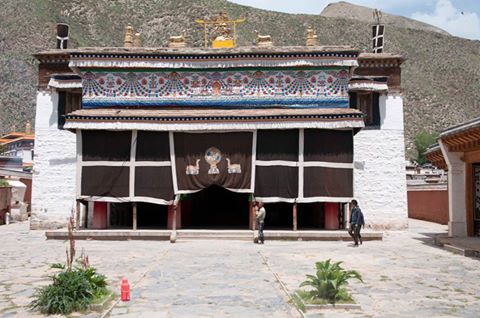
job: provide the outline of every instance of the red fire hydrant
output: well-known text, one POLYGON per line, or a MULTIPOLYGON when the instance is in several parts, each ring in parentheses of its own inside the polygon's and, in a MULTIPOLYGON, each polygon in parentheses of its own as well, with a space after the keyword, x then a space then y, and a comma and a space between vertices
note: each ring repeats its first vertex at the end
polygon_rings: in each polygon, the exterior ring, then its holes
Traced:
POLYGON ((121 300, 124 301, 129 301, 130 299, 130 286, 127 278, 123 278, 122 280, 121 287, 121 300))

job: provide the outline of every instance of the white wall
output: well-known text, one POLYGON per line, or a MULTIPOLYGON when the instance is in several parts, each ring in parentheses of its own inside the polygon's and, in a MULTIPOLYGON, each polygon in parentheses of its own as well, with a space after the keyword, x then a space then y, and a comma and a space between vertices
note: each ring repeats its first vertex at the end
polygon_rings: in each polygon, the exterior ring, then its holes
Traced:
POLYGON ((381 129, 364 129, 357 134, 354 139, 354 159, 355 163, 354 178, 354 194, 364 214, 367 226, 378 229, 402 229, 408 226, 408 216, 406 182, 404 146, 403 113, 403 103, 400 94, 389 94, 388 96, 382 95, 380 99, 381 129))
POLYGON ((75 205, 76 165, 76 134, 66 131, 57 129, 57 116, 58 94, 54 91, 46 90, 37 92, 37 102, 35 126, 35 142, 32 199, 32 206, 31 229, 41 229, 64 227, 72 209, 75 205))

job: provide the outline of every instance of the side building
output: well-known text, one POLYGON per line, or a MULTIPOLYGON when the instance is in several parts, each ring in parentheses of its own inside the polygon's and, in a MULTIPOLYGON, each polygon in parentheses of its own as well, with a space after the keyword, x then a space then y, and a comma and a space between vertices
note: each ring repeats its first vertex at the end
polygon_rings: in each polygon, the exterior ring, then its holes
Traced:
POLYGON ((448 128, 441 132, 438 140, 438 144, 430 146, 426 153, 427 159, 433 163, 437 167, 448 171, 448 228, 449 236, 457 237, 476 236, 480 236, 480 122, 480 118, 476 118, 468 122, 448 128))

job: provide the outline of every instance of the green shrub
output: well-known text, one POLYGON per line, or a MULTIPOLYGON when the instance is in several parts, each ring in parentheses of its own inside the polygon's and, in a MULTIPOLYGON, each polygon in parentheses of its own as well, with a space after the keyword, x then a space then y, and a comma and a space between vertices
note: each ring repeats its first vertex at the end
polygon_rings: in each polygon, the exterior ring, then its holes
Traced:
POLYGON ((320 262, 316 262, 316 275, 306 275, 307 280, 301 283, 299 287, 309 286, 313 288, 307 291, 301 292, 300 296, 310 303, 319 303, 326 302, 334 304, 337 302, 352 302, 353 300, 345 287, 348 283, 348 280, 354 278, 362 282, 363 282, 361 275, 357 271, 351 270, 346 271, 340 266, 341 262, 332 263, 330 259, 326 261, 320 262))
POLYGON ((77 267, 70 270, 64 270, 53 276, 53 283, 49 285, 37 290, 33 297, 35 299, 29 304, 32 309, 37 309, 44 314, 68 314, 74 311, 85 311, 93 301, 108 294, 107 285, 105 276, 96 273, 95 268, 91 267, 83 268, 77 267))
POLYGON ((2 178, 0 178, 0 187, 8 187, 9 185, 8 181, 2 178))

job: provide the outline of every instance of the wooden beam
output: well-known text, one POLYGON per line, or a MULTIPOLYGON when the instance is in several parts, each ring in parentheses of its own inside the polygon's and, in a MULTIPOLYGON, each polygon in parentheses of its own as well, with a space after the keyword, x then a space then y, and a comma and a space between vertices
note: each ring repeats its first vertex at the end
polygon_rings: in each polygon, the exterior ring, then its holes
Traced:
POLYGON ((80 221, 81 204, 79 200, 76 200, 76 217, 75 226, 76 230, 79 230, 81 226, 80 225, 80 221))
POLYGON ((296 201, 293 205, 293 231, 297 231, 297 204, 296 201))
POLYGON ((133 223, 132 221, 133 225, 133 230, 137 230, 137 204, 138 203, 134 202, 132 204, 132 209, 133 223))

